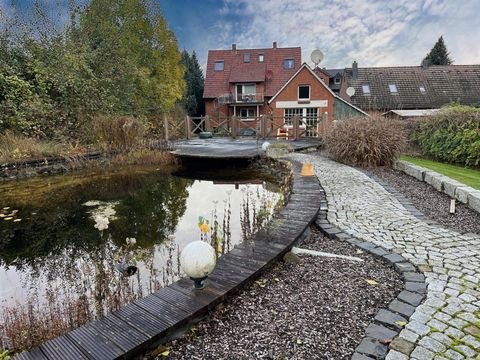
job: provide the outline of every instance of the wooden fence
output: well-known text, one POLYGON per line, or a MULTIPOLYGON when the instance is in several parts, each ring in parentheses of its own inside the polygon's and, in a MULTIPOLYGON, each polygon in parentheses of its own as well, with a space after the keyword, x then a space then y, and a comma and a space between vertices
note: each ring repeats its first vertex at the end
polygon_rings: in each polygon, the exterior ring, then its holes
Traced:
POLYGON ((319 118, 313 117, 307 118, 297 115, 290 117, 275 117, 268 115, 263 115, 256 117, 246 118, 242 118, 234 116, 228 117, 213 117, 209 116, 199 117, 193 117, 187 116, 182 119, 177 119, 164 115, 163 131, 165 140, 184 139, 191 139, 197 136, 201 132, 211 132, 214 137, 230 137, 234 139, 240 137, 251 137, 261 139, 278 139, 297 140, 301 138, 314 138, 319 137, 325 132, 327 124, 325 115, 319 118))

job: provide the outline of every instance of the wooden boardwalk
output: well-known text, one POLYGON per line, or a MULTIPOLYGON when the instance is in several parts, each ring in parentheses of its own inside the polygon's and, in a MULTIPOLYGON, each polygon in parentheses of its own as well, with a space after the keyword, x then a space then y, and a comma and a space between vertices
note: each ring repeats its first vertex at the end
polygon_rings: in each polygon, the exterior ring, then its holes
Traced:
POLYGON ((319 138, 305 139, 295 141, 287 140, 268 140, 242 139, 220 138, 212 138, 210 139, 202 139, 182 140, 174 142, 175 150, 171 153, 179 157, 192 158, 217 159, 250 159, 261 156, 265 153, 262 149, 262 145, 265 141, 271 144, 276 143, 287 143, 291 145, 295 151, 304 150, 310 148, 318 148, 320 144, 319 138))
POLYGON ((229 252, 220 258, 214 271, 208 278, 205 290, 194 290, 191 279, 184 278, 150 295, 136 301, 106 316, 41 345, 33 350, 16 355, 13 359, 103 359, 127 359, 143 353, 152 346, 190 325, 198 321, 218 304, 256 278, 268 267, 287 252, 296 241, 301 238, 307 228, 315 219, 320 208, 326 205, 317 177, 300 177, 300 163, 294 163, 294 178, 293 189, 290 200, 286 206, 275 218, 278 225, 268 233, 262 231, 257 234, 255 241, 238 245, 229 252))

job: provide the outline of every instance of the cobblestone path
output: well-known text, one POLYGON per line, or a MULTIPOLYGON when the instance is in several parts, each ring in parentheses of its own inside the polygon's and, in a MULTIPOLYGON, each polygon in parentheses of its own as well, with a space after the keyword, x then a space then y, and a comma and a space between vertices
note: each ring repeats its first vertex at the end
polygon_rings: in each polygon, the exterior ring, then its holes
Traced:
POLYGON ((405 359, 434 360, 447 359, 480 359, 480 234, 464 234, 425 222, 412 215, 411 209, 406 208, 397 198, 380 185, 363 173, 355 169, 318 156, 303 154, 292 154, 293 159, 304 162, 308 161, 314 164, 316 173, 326 193, 328 204, 328 220, 346 233, 400 254, 425 273, 427 285, 427 296, 425 301, 416 308, 395 342, 395 350, 391 349, 387 356, 388 360, 405 359))

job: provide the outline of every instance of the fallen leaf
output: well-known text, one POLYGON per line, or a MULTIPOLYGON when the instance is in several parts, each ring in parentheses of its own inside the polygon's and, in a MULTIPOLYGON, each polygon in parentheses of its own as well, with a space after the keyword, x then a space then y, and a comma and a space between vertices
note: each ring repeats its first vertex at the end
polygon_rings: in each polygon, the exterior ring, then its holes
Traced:
POLYGON ((22 219, 16 219, 12 222, 18 222, 22 221, 22 219))
POLYGON ((371 279, 367 279, 366 282, 370 285, 376 285, 379 283, 376 281, 371 279))
POLYGON ((163 352, 159 355, 166 357, 170 354, 170 351, 168 350, 163 352))
POLYGON ((4 220, 11 220, 14 218, 12 217, 8 217, 4 218, 4 220))
POLYGON ((404 321, 396 321, 395 323, 400 326, 403 327, 408 323, 404 321))
POLYGON ((365 252, 363 250, 357 249, 356 254, 362 254, 365 252))
POLYGON ((381 339, 379 342, 384 345, 389 345, 392 341, 392 339, 381 339))

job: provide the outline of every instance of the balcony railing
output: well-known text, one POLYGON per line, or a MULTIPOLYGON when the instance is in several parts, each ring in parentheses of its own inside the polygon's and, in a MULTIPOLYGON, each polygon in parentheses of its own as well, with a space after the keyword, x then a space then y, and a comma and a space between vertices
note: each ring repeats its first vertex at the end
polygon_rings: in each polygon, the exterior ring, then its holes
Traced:
POLYGON ((233 94, 232 94, 230 93, 219 96, 217 99, 220 105, 239 104, 248 104, 263 103, 264 101, 264 94, 262 93, 250 94, 237 94, 236 98, 233 94))

